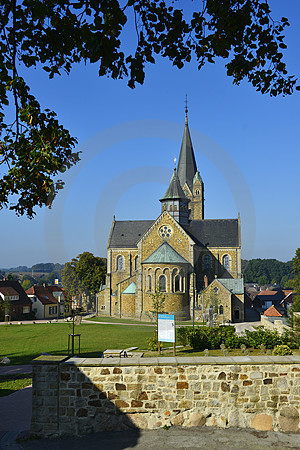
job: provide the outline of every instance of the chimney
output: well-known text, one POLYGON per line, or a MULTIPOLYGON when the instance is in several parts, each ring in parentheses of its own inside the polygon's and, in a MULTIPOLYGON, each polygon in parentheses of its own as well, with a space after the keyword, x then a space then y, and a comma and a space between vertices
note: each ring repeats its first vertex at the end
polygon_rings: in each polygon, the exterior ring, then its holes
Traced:
POLYGON ((207 288, 208 286, 208 279, 207 275, 204 275, 204 288, 207 288))

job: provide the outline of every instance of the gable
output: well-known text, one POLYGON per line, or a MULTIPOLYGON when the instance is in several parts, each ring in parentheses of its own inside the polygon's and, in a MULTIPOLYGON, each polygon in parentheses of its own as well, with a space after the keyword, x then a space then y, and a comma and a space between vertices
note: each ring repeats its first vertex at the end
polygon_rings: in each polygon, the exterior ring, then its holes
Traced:
POLYGON ((166 211, 164 211, 146 232, 139 242, 138 245, 141 250, 141 260, 144 261, 151 255, 165 242, 166 242, 187 262, 193 263, 193 250, 194 242, 179 223, 166 211), (161 231, 163 227, 168 227, 166 228, 171 231, 165 234, 161 231))
POLYGON ((155 263, 178 264, 184 264, 189 262, 181 256, 177 251, 172 248, 168 242, 165 242, 157 249, 147 258, 141 263, 155 263))

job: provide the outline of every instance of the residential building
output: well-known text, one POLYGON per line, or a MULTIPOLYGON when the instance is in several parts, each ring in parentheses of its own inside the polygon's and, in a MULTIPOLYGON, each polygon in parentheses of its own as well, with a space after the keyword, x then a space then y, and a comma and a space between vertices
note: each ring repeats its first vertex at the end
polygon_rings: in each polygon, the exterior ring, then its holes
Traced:
POLYGON ((35 314, 37 319, 55 319, 64 315, 65 309, 65 297, 63 289, 58 286, 39 286, 35 285, 28 289, 26 292, 32 303, 32 310, 35 314))
POLYGON ((32 310, 32 304, 26 293, 19 282, 16 280, 4 280, 0 282, 0 303, 2 301, 4 314, 8 316, 10 320, 20 320, 25 319, 30 317, 32 310))

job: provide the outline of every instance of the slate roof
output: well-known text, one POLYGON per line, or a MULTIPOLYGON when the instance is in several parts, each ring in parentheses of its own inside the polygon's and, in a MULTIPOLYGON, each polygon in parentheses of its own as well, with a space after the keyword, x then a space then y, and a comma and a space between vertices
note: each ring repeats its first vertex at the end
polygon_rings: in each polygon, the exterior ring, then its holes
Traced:
POLYGON ((19 299, 17 300, 13 300, 13 305, 20 306, 30 306, 32 303, 30 299, 28 297, 25 291, 17 280, 7 280, 3 281, 0 281, 0 286, 1 288, 6 287, 10 287, 14 289, 18 294, 19 295, 19 299))
POLYGON ((141 238, 146 231, 150 228, 154 221, 152 220, 140 220, 138 221, 115 221, 108 246, 110 248, 137 248, 137 243, 141 238))
POLYGON ((185 125, 180 154, 178 163, 177 172, 182 188, 186 181, 190 188, 193 186, 193 181, 197 168, 192 143, 189 130, 187 122, 185 125))
POLYGON ((173 264, 180 263, 178 264, 187 263, 189 262, 184 258, 172 247, 166 242, 164 242, 161 246, 156 249, 149 257, 145 259, 142 263, 162 263, 173 264))
POLYGON ((123 294, 135 294, 136 292, 136 284, 135 282, 131 282, 128 286, 122 293, 123 294))
POLYGON ((183 226, 183 227, 198 246, 202 247, 239 247, 239 234, 238 219, 209 219, 207 220, 192 220, 188 226, 183 226))
POLYGON ((234 279, 232 278, 225 279, 218 279, 218 281, 226 288, 231 292, 234 294, 244 294, 244 282, 243 278, 234 279))
MULTIPOLYGON (((181 225, 196 244, 202 247, 239 247, 238 219, 210 219, 208 220, 192 220, 188 226, 181 225)), ((155 221, 149 220, 139 221, 115 221, 108 246, 110 248, 137 248, 137 243, 147 230, 148 230, 155 221)))
POLYGON ((180 184, 179 178, 178 177, 176 173, 176 169, 174 169, 174 172, 171 178, 169 186, 164 196, 160 201, 168 200, 173 199, 183 199, 187 200, 187 199, 180 184))

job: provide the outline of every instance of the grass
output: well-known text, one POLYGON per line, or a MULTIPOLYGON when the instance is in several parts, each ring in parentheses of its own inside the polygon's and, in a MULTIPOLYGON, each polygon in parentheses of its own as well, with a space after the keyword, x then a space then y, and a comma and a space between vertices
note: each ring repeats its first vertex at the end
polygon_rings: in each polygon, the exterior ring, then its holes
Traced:
POLYGON ((15 374, 13 375, 5 375, 0 376, 0 397, 2 397, 7 396, 19 390, 31 385, 32 381, 31 375, 29 374, 15 374))
MULTIPOLYGON (((64 323, 54 323, 50 324, 20 325, 4 325, 0 326, 0 357, 6 356, 10 358, 12 364, 28 364, 33 359, 44 352, 54 355, 67 355, 68 335, 72 333, 72 328, 70 324, 64 323)), ((147 349, 147 338, 151 337, 153 333, 153 327, 146 326, 132 327, 129 326, 115 325, 81 324, 75 328, 75 333, 81 333, 81 356, 88 357, 100 357, 103 351, 108 348, 123 349, 133 346, 137 346, 141 349, 147 349)))
MULTIPOLYGON (((0 358, 6 356, 10 358, 12 364, 29 364, 31 360, 45 352, 54 355, 67 355, 68 335, 72 333, 72 328, 71 324, 65 323, 54 323, 50 324, 20 325, 0 325, 0 358)), ((83 323, 75 328, 75 334, 81 333, 81 356, 88 357, 100 357, 102 353, 105 349, 123 349, 133 346, 137 346, 141 350, 145 350, 148 346, 147 339, 153 336, 154 327, 142 325, 140 326, 128 326, 113 324, 102 325, 98 324, 85 324, 83 323)), ((204 352, 197 352, 187 347, 176 350, 178 356, 204 356, 204 352)), ((210 350, 209 356, 223 356, 221 350, 210 350)), ((243 355, 240 349, 229 351, 229 356, 234 355, 243 355)), ((168 350, 164 349, 163 356, 172 356, 172 349, 168 350)), ((261 355, 261 350, 251 350, 251 355, 261 355)), ((157 356, 158 352, 146 352, 144 356, 157 356)), ((293 351, 293 355, 300 354, 300 351, 293 351)), ((78 354, 76 346, 75 352, 78 354)))
MULTIPOLYGON (((116 323, 133 324, 144 324, 148 326, 153 325, 151 326, 155 326, 154 322, 146 321, 141 321, 133 319, 121 318, 112 317, 104 316, 100 317, 98 316, 99 317, 95 317, 87 319, 86 318, 87 321, 98 322, 116 323)), ((193 320, 190 320, 186 321, 180 321, 176 322, 176 325, 185 326, 189 326, 193 324, 193 320)), ((205 322, 200 322, 195 320, 195 325, 203 325, 204 323, 205 322)))

